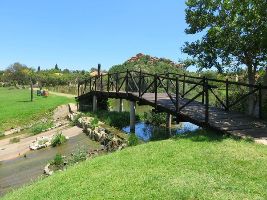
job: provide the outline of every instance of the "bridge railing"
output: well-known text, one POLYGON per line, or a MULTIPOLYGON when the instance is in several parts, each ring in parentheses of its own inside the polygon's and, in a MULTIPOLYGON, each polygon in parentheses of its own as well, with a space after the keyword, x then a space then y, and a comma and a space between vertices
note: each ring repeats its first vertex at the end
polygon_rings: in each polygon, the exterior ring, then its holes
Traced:
POLYGON ((176 113, 179 113, 189 105, 193 103, 198 102, 203 105, 204 109, 203 117, 205 122, 208 123, 209 119, 209 109, 211 105, 224 110, 229 111, 249 97, 257 97, 258 101, 259 117, 262 118, 262 90, 267 88, 266 86, 258 85, 254 85, 226 80, 221 80, 202 77, 196 77, 184 74, 164 73, 166 74, 154 74, 141 71, 128 71, 121 72, 102 74, 94 76, 79 82, 78 87, 78 96, 85 94, 92 91, 114 92, 119 93, 136 93, 141 100, 146 93, 154 93, 154 105, 157 110, 158 103, 158 93, 165 93, 171 101, 176 113), (233 99, 233 94, 237 91, 239 91, 238 95, 233 99), (241 87, 242 89, 243 93, 240 93, 241 87))

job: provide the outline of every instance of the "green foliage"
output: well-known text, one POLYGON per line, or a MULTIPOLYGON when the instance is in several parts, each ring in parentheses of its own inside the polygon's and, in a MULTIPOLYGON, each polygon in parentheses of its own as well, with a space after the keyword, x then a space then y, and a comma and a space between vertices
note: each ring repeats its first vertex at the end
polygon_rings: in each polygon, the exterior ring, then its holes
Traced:
POLYGON ((209 134, 198 132, 179 138, 147 143, 123 150, 113 154, 105 155, 88 160, 68 169, 65 173, 56 173, 52 176, 27 186, 21 188, 4 196, 2 200, 13 200, 18 199, 22 200, 35 199, 129 199, 198 199, 203 200, 248 199, 266 199, 267 193, 266 182, 267 172, 266 168, 267 164, 267 150, 266 146, 256 144, 221 136, 213 132, 209 134), (47 188, 54 188, 48 192, 47 188))
POLYGON ((134 134, 136 133, 131 133, 128 139, 128 145, 130 146, 134 146, 138 145, 139 141, 138 137, 134 134))
POLYGON ((112 73, 118 72, 122 72, 127 70, 134 70, 139 71, 140 69, 145 72, 162 74, 168 72, 170 72, 183 73, 184 69, 182 64, 176 64, 174 63, 170 60, 163 58, 154 58, 148 55, 139 54, 135 57, 139 59, 137 59, 133 61, 127 61, 124 63, 120 65, 116 65, 110 68, 109 72, 112 73))
MULTIPOLYGON (((110 126, 112 126, 120 129, 129 125, 130 123, 130 116, 129 112, 125 112, 107 111, 98 111, 95 113, 87 113, 88 115, 93 117, 99 119, 99 121, 103 121, 106 124, 110 126)), ((136 119, 138 122, 140 119, 140 118, 137 114, 136 119)))
POLYGON ((20 138, 16 137, 12 138, 11 138, 9 142, 12 144, 12 143, 16 143, 20 142, 20 138))
POLYGON ((30 80, 32 76, 33 70, 34 69, 29 68, 25 65, 18 63, 14 63, 7 68, 5 72, 2 76, 3 76, 2 78, 4 82, 8 82, 15 85, 17 84, 21 85, 30 84, 30 80))
POLYGON ((86 149, 82 148, 78 148, 78 150, 77 150, 73 153, 71 155, 68 159, 68 164, 70 165, 78 163, 82 161, 86 160, 87 157, 87 153, 86 149))
POLYGON ((193 64, 197 64, 200 68, 209 68, 216 67, 220 73, 227 67, 231 70, 235 70, 241 66, 246 65, 248 68, 249 82, 252 83, 255 78, 255 73, 259 66, 265 66, 267 59, 266 55, 267 49, 267 40, 265 36, 267 33, 267 26, 265 25, 267 20, 267 11, 266 13, 267 4, 267 0, 245 0, 247 1, 233 0, 230 1, 226 0, 205 1, 187 0, 186 3, 186 21, 188 24, 186 31, 187 34, 197 34, 202 31, 203 37, 199 40, 190 43, 186 41, 183 52, 192 56, 195 61, 193 64))
POLYGON ((51 143, 52 147, 60 146, 60 145, 64 144, 67 140, 65 136, 63 135, 61 134, 63 133, 59 133, 57 134, 52 138, 51 143))
POLYGON ((79 118, 83 116, 83 115, 84 114, 80 113, 76 115, 71 123, 72 126, 74 126, 78 125, 79 122, 78 121, 79 118))
POLYGON ((33 125, 31 129, 31 131, 32 135, 36 135, 49 128, 53 127, 53 122, 49 121, 47 122, 41 122, 33 125))
POLYGON ((166 123, 166 113, 158 113, 151 111, 147 112, 145 112, 144 115, 145 122, 156 126, 159 126, 166 123))
POLYGON ((59 167, 63 166, 64 162, 64 160, 61 154, 56 154, 53 160, 52 160, 51 164, 56 166, 59 167))
POLYGON ((93 130, 97 127, 98 127, 99 121, 97 118, 94 118, 91 122, 90 124, 93 130))

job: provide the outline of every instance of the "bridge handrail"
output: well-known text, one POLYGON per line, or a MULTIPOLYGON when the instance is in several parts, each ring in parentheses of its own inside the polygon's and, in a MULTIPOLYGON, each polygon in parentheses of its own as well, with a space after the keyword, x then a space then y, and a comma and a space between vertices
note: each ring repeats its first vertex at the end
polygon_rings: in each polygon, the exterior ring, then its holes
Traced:
POLYGON ((261 117, 262 103, 261 101, 262 97, 262 89, 267 89, 267 86, 263 86, 260 84, 256 85, 239 82, 229 81, 228 79, 222 80, 204 77, 197 77, 184 74, 173 73, 157 74, 150 73, 142 71, 132 70, 128 70, 124 71, 97 75, 88 78, 82 81, 78 81, 78 96, 86 91, 88 83, 90 91, 99 89, 99 85, 102 92, 106 86, 108 92, 113 89, 117 92, 121 91, 122 87, 125 86, 125 92, 128 94, 129 91, 134 91, 136 87, 136 89, 139 93, 139 99, 148 91, 152 90, 155 94, 155 104, 157 101, 157 92, 160 87, 164 90, 171 100, 175 105, 177 113, 187 105, 195 100, 202 95, 202 104, 205 105, 205 121, 208 122, 209 108, 209 91, 211 92, 210 94, 215 96, 216 99, 225 110, 228 111, 234 106, 249 96, 258 92, 259 104, 259 117, 261 117), (229 96, 229 89, 230 85, 243 86, 250 88, 248 93, 240 95, 234 102, 230 103, 229 96), (188 103, 183 106, 179 108, 177 95, 183 98, 192 91, 198 87, 202 89, 194 96, 189 99, 188 103), (210 82, 225 83, 225 89, 226 93, 223 99, 217 95, 213 90, 219 88, 218 86, 210 84, 210 82), (172 89, 176 90, 174 97, 169 90, 171 84, 173 85, 172 89), (186 91, 185 84, 193 85, 190 89, 186 91), (182 83, 182 92, 179 91, 179 83, 182 83), (143 88, 142 81, 146 83, 146 88, 143 88), (104 81, 107 81, 107 83, 103 83, 103 77, 108 77, 104 81), (83 92, 80 93, 80 88, 83 84, 83 92), (130 79, 133 83, 133 85, 128 84, 130 79), (150 78, 146 81, 145 78, 150 78))

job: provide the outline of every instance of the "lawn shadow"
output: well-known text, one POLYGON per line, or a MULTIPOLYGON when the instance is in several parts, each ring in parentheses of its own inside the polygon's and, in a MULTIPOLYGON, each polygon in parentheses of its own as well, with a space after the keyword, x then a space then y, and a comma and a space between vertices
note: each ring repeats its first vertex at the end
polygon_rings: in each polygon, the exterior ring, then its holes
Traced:
POLYGON ((172 138, 175 140, 182 139, 190 139, 191 141, 198 142, 220 142, 224 140, 224 139, 228 139, 230 138, 234 140, 239 141, 244 140, 248 142, 253 142, 250 140, 246 140, 239 137, 226 134, 220 132, 216 132, 211 130, 200 129, 192 132, 188 132, 183 134, 176 135, 172 138))
POLYGON ((30 100, 20 100, 15 102, 19 103, 22 103, 33 102, 30 100))

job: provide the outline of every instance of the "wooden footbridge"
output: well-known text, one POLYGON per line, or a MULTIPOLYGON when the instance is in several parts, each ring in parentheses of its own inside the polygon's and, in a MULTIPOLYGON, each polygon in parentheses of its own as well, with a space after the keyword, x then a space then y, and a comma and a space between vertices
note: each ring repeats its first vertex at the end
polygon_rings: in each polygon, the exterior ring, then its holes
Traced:
POLYGON ((242 136, 250 136, 256 138, 267 139, 267 123, 262 120, 262 96, 263 92, 267 87, 260 85, 254 85, 226 80, 220 80, 203 77, 196 77, 183 74, 175 74, 171 73, 161 74, 152 74, 140 71, 128 71, 117 73, 111 73, 98 75, 78 82, 78 95, 77 100, 81 101, 86 99, 90 96, 94 96, 94 98, 110 98, 125 99, 133 102, 137 102, 142 105, 149 105, 153 107, 159 112, 165 112, 174 116, 177 121, 187 121, 203 127, 214 129, 214 130, 242 136), (245 114, 246 104, 248 97, 253 97, 256 103, 258 113, 258 117, 252 117, 245 114))

